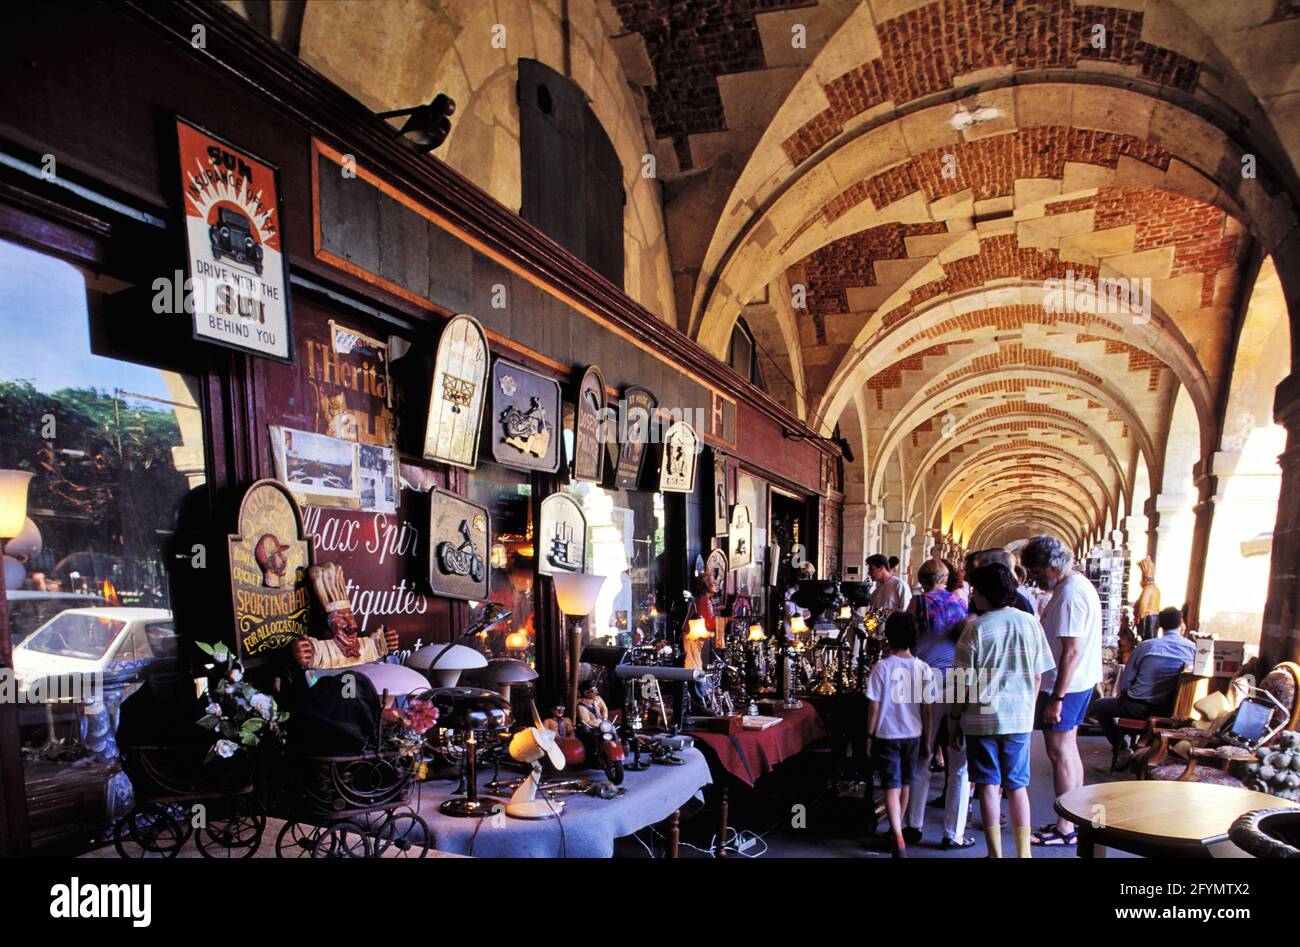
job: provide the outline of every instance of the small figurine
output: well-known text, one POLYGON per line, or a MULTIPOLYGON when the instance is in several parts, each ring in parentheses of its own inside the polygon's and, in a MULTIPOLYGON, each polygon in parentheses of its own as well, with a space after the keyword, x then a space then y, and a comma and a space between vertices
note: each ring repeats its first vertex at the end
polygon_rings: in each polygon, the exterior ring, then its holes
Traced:
POLYGON ((583 682, 580 689, 580 698, 578 708, 578 720, 581 725, 588 728, 597 728, 603 723, 608 722, 609 714, 607 706, 599 694, 598 686, 594 680, 589 679, 583 682))
POLYGON ((566 705, 558 704, 551 707, 551 716, 542 722, 545 728, 555 733, 559 737, 574 737, 573 725, 566 716, 566 705))
POLYGON ((358 635, 358 624, 347 596, 347 584, 340 566, 336 563, 325 563, 309 568, 312 585, 325 612, 328 626, 334 637, 330 639, 301 638, 293 644, 293 655, 303 668, 339 668, 371 663, 397 650, 399 643, 397 632, 382 625, 370 636, 358 635))

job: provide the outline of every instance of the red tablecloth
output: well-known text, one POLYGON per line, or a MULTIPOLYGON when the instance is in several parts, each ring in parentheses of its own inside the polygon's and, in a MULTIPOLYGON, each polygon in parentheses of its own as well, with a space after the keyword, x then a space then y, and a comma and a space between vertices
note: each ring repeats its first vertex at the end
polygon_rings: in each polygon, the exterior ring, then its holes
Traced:
POLYGON ((804 701, 803 706, 796 710, 777 709, 766 713, 784 718, 781 723, 762 731, 745 731, 732 735, 692 731, 691 735, 706 757, 716 776, 719 768, 752 788, 757 780, 774 769, 782 761, 797 754, 810 743, 825 736, 827 732, 817 712, 810 702, 804 701))

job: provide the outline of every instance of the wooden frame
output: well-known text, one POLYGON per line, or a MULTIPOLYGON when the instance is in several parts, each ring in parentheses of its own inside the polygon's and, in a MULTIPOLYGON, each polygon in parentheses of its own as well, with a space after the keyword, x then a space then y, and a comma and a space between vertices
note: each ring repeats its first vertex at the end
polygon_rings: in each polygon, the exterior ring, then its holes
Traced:
POLYGON ((428 581, 431 589, 435 595, 462 600, 482 601, 488 599, 492 534, 491 515, 487 509, 458 494, 435 487, 430 492, 428 581))
POLYGON ((422 456, 425 460, 440 462, 467 469, 476 468, 484 408, 489 384, 491 353, 481 324, 469 314, 457 314, 445 325, 439 339, 431 382, 422 456), (482 360, 470 355, 471 364, 464 364, 464 358, 454 361, 453 346, 475 347, 482 360), (447 425, 451 425, 450 440, 443 440, 447 425), (474 385, 473 391, 466 391, 465 385, 474 385))
POLYGON ((605 381, 601 370, 593 364, 585 370, 578 385, 575 411, 574 434, 574 453, 572 474, 573 480, 599 483, 603 481, 605 451, 603 426, 605 422, 604 414, 607 404, 605 381))

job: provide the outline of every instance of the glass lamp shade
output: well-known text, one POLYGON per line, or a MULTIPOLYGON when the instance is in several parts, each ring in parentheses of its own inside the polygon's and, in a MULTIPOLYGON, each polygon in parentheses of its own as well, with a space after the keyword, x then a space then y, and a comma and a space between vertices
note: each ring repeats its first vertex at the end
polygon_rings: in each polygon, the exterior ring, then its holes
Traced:
POLYGON ((804 618, 800 615, 795 615, 790 620, 790 631, 793 633, 802 633, 807 631, 807 627, 804 618))
POLYGON ((515 631, 508 635, 505 640, 505 646, 507 650, 518 651, 525 651, 528 647, 528 638, 527 634, 521 631, 515 631))
POLYGON ((33 474, 28 471, 5 469, 0 471, 0 540, 7 540, 18 536, 22 530, 26 519, 28 486, 33 474))
POLYGON ((843 605, 839 611, 838 618, 842 620, 850 620, 852 617, 852 611, 849 605, 843 605))
POLYGON ((755 624, 749 627, 748 641, 757 642, 766 640, 766 636, 761 625, 755 624))
POLYGON ((713 636, 707 629, 703 618, 693 618, 688 621, 688 637, 693 638, 707 638, 713 636))
POLYGON ((565 616, 578 617, 589 615, 594 608, 596 601, 607 577, 595 575, 557 572, 552 577, 558 607, 565 616))

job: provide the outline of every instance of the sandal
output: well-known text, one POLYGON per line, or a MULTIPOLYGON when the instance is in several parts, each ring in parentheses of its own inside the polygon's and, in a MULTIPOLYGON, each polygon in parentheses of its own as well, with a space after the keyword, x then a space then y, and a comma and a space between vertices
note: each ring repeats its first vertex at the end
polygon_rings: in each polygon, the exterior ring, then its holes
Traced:
POLYGON ((945 837, 939 846, 941 850, 962 849, 973 847, 976 844, 974 840, 969 838, 964 838, 960 840, 954 839, 949 837, 945 837))
POLYGON ((1077 841, 1077 832, 1071 832, 1062 834, 1054 827, 1049 830, 1036 832, 1033 837, 1033 844, 1041 846, 1074 846, 1077 841))

